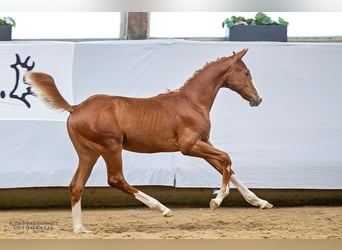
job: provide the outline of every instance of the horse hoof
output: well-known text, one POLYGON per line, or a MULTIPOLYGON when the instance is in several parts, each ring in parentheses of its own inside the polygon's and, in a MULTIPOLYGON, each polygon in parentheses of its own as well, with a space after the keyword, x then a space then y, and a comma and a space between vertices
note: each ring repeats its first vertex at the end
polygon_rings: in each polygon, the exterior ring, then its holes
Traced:
POLYGON ((274 206, 270 203, 266 201, 265 202, 260 208, 263 209, 269 209, 273 207, 274 206))
POLYGON ((214 200, 216 199, 212 199, 210 202, 210 209, 213 210, 217 209, 219 206, 219 204, 214 200))
POLYGON ((80 234, 83 233, 88 234, 86 233, 90 233, 93 232, 86 229, 82 226, 74 229, 74 233, 80 234))
POLYGON ((172 217, 173 215, 172 211, 169 209, 165 211, 161 214, 165 217, 172 217))

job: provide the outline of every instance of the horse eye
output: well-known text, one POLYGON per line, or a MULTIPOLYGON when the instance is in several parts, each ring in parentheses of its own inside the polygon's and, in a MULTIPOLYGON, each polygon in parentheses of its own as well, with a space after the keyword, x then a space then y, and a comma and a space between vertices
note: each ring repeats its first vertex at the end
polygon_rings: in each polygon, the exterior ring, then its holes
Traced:
POLYGON ((249 72, 245 72, 245 76, 248 77, 250 76, 250 73, 249 72))

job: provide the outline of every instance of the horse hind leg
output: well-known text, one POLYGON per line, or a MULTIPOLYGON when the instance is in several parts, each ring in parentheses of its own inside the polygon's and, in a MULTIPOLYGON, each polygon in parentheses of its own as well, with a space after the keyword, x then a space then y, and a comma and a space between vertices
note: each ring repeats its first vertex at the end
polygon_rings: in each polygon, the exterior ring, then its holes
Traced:
POLYGON ((169 217, 173 216, 172 211, 164 205, 154 198, 138 190, 138 192, 136 193, 134 193, 135 198, 143 203, 151 209, 155 209, 160 211, 164 217, 169 217))
POLYGON ((120 147, 119 149, 110 151, 102 155, 106 163, 107 168, 108 182, 109 185, 133 196, 138 200, 143 203, 151 209, 155 209, 161 211, 163 216, 167 217, 172 216, 172 211, 154 198, 133 187, 127 183, 123 175, 122 166, 122 151, 120 147))
POLYGON ((230 180, 238 190, 246 201, 250 204, 254 206, 258 206, 262 209, 269 209, 273 207, 273 205, 267 201, 262 199, 258 197, 251 191, 245 186, 237 179, 235 174, 232 174, 230 180))
POLYGON ((79 162, 78 167, 74 176, 70 184, 71 201, 72 207, 73 227, 74 233, 87 233, 91 232, 84 227, 82 223, 81 204, 81 195, 84 189, 86 183, 90 175, 94 165, 100 155, 95 152, 88 149, 84 148, 81 150, 77 150, 79 158, 79 162))

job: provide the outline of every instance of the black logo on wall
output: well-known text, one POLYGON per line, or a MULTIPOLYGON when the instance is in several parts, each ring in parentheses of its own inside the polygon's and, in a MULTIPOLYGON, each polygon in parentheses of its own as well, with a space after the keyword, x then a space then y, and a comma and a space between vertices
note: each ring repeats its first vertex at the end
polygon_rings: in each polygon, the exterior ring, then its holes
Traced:
MULTIPOLYGON (((31 57, 29 56, 24 60, 23 61, 17 53, 16 55, 16 62, 10 66, 15 72, 15 80, 13 89, 9 92, 9 98, 17 99, 18 100, 22 102, 30 109, 31 105, 27 99, 26 100, 27 96, 31 95, 35 96, 31 89, 31 87, 24 82, 23 78, 26 71, 29 71, 33 69, 35 65, 35 61, 29 62, 31 57)), ((6 92, 2 90, 0 92, 0 98, 2 99, 6 98, 6 92)))

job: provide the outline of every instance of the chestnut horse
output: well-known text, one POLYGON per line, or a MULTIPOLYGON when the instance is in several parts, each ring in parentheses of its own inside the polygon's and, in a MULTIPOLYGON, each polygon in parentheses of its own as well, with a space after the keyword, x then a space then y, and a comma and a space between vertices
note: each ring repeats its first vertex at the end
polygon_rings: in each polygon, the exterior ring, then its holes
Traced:
POLYGON ((78 233, 89 232, 82 226, 81 207, 81 195, 93 167, 99 157, 103 157, 106 164, 109 185, 130 194, 150 208, 160 210, 164 216, 172 216, 171 210, 155 199, 128 184, 123 176, 122 163, 122 150, 144 153, 167 152, 174 152, 179 151, 185 155, 203 158, 223 176, 221 188, 216 193, 216 197, 209 202, 212 209, 218 208, 223 200, 229 193, 229 180, 235 185, 247 202, 261 208, 271 208, 272 204, 259 198, 241 183, 237 179, 231 168, 232 163, 228 154, 214 147, 209 141, 210 123, 209 113, 219 89, 223 87, 228 88, 238 93, 249 102, 250 106, 258 106, 262 100, 253 84, 250 72, 241 59, 247 52, 247 48, 237 53, 227 57, 222 57, 213 62, 209 63, 195 73, 180 89, 168 92, 149 98, 133 98, 104 95, 94 95, 77 105, 70 105, 59 92, 51 76, 43 73, 35 72, 26 72, 25 81, 32 86, 50 107, 67 111, 70 113, 67 123, 68 133, 78 155, 79 161, 77 170, 70 184, 71 199, 74 231, 78 233))

